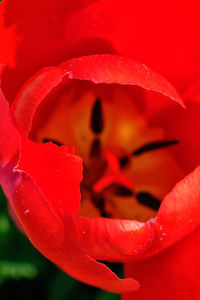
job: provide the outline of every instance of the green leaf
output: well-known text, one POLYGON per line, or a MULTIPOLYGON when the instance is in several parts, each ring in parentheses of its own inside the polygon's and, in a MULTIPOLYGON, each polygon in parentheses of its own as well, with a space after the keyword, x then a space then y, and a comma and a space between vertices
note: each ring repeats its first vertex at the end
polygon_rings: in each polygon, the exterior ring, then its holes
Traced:
POLYGON ((10 223, 8 217, 4 214, 0 214, 0 235, 4 235, 8 233, 10 229, 10 223))
POLYGON ((119 300, 121 299, 119 294, 114 294, 107 292, 101 291, 98 296, 97 296, 95 300, 119 300))
POLYGON ((3 261, 1 262, 0 263, 0 283, 2 283, 7 280, 10 279, 22 279, 20 278, 32 279, 37 276, 38 272, 34 264, 23 262, 11 262, 3 261))
POLYGON ((71 277, 59 270, 58 269, 52 281, 48 291, 48 299, 51 300, 63 300, 68 299, 68 295, 77 284, 77 281, 75 280, 71 277))

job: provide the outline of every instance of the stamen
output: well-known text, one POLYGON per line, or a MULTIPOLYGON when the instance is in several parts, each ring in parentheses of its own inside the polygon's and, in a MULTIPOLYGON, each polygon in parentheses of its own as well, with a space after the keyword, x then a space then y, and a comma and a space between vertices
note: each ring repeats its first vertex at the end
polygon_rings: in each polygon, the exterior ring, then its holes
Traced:
POLYGON ((57 141, 58 140, 44 138, 42 141, 44 143, 52 142, 53 143, 59 146, 62 146, 63 144, 57 141))
POLYGON ((173 140, 169 141, 159 141, 150 143, 143 146, 137 150, 132 153, 132 155, 139 155, 145 152, 150 151, 151 151, 162 148, 174 145, 179 143, 179 141, 177 140, 173 140))
POLYGON ((101 155, 101 144, 99 139, 95 139, 92 144, 90 152, 90 157, 94 157, 99 158, 101 155))
POLYGON ((122 169, 128 164, 130 159, 129 158, 128 156, 124 156, 120 158, 119 159, 120 169, 122 169))
POLYGON ((149 193, 147 192, 141 192, 136 195, 139 202, 144 205, 157 211, 159 209, 161 202, 155 197, 149 193))
POLYGON ((102 195, 94 194, 96 195, 92 195, 91 199, 93 203, 100 212, 100 215, 103 217, 111 217, 111 215, 110 214, 106 212, 105 207, 105 200, 103 196, 102 195))
POLYGON ((102 99, 98 93, 98 87, 94 86, 94 90, 89 91, 81 95, 82 88, 79 90, 81 98, 79 107, 73 107, 70 115, 66 109, 65 101, 72 96, 76 95, 76 92, 69 93, 69 95, 61 95, 60 109, 56 109, 51 119, 42 125, 38 127, 37 121, 38 117, 35 119, 33 128, 40 130, 31 132, 31 137, 35 139, 40 143, 53 143, 58 146, 62 146, 64 142, 70 145, 74 140, 75 153, 82 156, 83 162, 83 179, 80 185, 82 200, 79 215, 91 217, 96 217, 101 216, 106 218, 110 217, 115 218, 136 219, 142 222, 154 217, 161 204, 162 198, 167 192, 173 184, 176 178, 180 176, 181 171, 171 155, 163 150, 159 153, 159 149, 179 144, 179 142, 174 135, 167 139, 162 136, 162 131, 158 126, 149 128, 140 115, 140 111, 128 95, 124 97, 121 92, 117 90, 106 95, 107 89, 101 91, 103 94, 102 99), (81 127, 77 126, 80 115, 83 109, 83 103, 90 103, 89 108, 82 112, 81 127), (66 119, 73 122, 69 130, 65 131, 66 119), (108 99, 113 100, 112 104, 105 101, 104 96, 108 99), (149 156, 149 161, 146 156, 135 157, 147 153, 149 156), (147 185, 150 187, 141 189, 141 184, 147 185), (158 198, 155 190, 159 190, 158 198), (152 183, 150 176, 155 179, 152 183), (147 163, 152 160, 156 163, 147 163), (172 172, 168 173, 169 167, 172 172), (110 114, 112 118, 107 119, 110 114), (119 99, 112 99, 112 96, 119 99), (120 102, 126 102, 124 105, 120 102), (159 157, 155 157, 158 153, 159 157))
POLYGON ((91 125, 92 131, 96 134, 100 134, 102 131, 104 126, 103 122, 103 118, 102 107, 100 98, 97 98, 92 109, 91 120, 91 125))
POLYGON ((133 191, 130 189, 124 186, 120 185, 113 185, 113 190, 115 195, 120 196, 131 196, 133 195, 133 191))

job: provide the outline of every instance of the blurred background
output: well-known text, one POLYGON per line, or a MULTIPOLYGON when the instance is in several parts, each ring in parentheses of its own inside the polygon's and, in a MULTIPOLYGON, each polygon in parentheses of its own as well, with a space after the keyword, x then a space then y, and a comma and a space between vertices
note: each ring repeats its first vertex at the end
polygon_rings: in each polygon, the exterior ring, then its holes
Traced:
MULTIPOLYGON (((78 299, 85 300, 120 300, 120 295, 108 293, 79 282, 67 275, 46 259, 34 248, 26 237, 18 230, 8 214, 6 198, 0 187, 0 300, 21 300, 26 299, 33 300, 37 299, 50 300, 74 300, 78 299)), ((118 276, 122 277, 122 266, 119 264, 107 264, 118 276)))

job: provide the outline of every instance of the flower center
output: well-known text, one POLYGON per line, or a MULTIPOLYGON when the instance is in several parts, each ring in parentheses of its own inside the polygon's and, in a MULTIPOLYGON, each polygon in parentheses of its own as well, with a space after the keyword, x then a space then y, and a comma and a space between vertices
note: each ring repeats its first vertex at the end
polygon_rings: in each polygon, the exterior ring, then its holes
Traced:
POLYGON ((81 82, 74 82, 65 90, 56 95, 58 99, 55 103, 55 93, 40 107, 34 121, 31 138, 40 143, 51 141, 59 145, 64 144, 75 147, 75 153, 80 155, 83 159, 83 180, 81 184, 81 207, 78 214, 89 217, 104 217, 130 219, 135 219, 139 221, 146 221, 155 216, 163 198, 170 190, 176 181, 184 175, 168 150, 173 147, 179 147, 177 139, 165 140, 163 129, 149 126, 134 102, 134 96, 125 87, 97 85, 81 82))

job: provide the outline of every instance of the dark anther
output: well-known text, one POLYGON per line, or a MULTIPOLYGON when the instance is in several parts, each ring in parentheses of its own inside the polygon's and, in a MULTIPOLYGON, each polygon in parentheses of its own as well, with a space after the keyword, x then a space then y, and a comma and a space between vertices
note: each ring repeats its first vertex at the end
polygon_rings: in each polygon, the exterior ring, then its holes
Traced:
POLYGON ((91 197, 93 198, 91 198, 93 203, 100 212, 100 215, 103 217, 110 217, 110 215, 106 212, 105 207, 105 200, 103 196, 96 194, 91 197))
POLYGON ((120 168, 123 169, 129 162, 129 157, 128 156, 124 156, 120 158, 119 159, 120 168))
POLYGON ((145 152, 154 150, 170 146, 180 143, 179 142, 178 140, 172 140, 170 141, 160 141, 149 143, 143 146, 137 150, 132 153, 132 155, 139 155, 145 152))
POLYGON ((113 216, 111 214, 106 212, 104 208, 103 210, 100 210, 100 213, 101 217, 107 218, 111 218, 113 216))
POLYGON ((131 196, 133 195, 133 191, 130 189, 124 186, 120 185, 116 185, 118 184, 114 185, 113 186, 113 191, 115 195, 120 196, 124 196, 128 197, 126 196, 131 196))
POLYGON ((102 107, 100 98, 97 98, 92 109, 91 120, 91 125, 92 131, 96 134, 98 134, 102 132, 103 128, 103 118, 102 107))
POLYGON ((62 146, 63 144, 57 141, 58 140, 44 138, 42 142, 45 143, 51 142, 59 146, 62 146))
POLYGON ((99 158, 101 154, 101 144, 99 139, 95 139, 92 144, 91 146, 90 155, 92 157, 94 157, 99 158))
POLYGON ((140 203, 146 206, 155 210, 158 210, 160 206, 161 202, 155 197, 149 193, 147 192, 141 192, 137 194, 137 198, 140 203))

